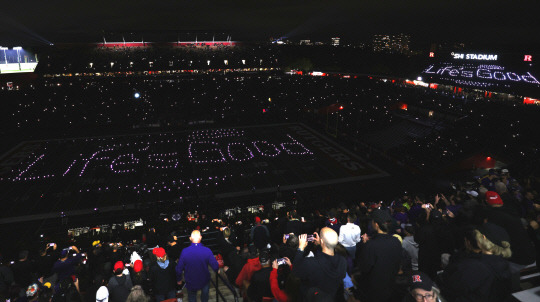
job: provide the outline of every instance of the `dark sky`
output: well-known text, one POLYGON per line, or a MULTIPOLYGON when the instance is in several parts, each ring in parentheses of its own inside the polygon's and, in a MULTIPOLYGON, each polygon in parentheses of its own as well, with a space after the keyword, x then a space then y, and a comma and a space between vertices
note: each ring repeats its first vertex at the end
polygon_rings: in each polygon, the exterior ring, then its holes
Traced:
POLYGON ((362 40, 376 33, 410 33, 416 41, 462 41, 490 45, 509 44, 538 45, 540 41, 540 5, 531 3, 540 1, 455 1, 437 0, 429 1, 419 0, 409 1, 315 0, 311 1, 301 0, 250 0, 189 0, 107 0, 63 0, 29 1, 11 1, 0 10, 0 44, 27 43, 32 40, 37 41, 41 39, 56 42, 71 40, 81 37, 92 40, 100 37, 101 30, 122 32, 135 31, 229 31, 235 40, 264 40, 270 37, 288 36, 292 38, 327 38, 331 36, 339 36, 346 40, 362 40))

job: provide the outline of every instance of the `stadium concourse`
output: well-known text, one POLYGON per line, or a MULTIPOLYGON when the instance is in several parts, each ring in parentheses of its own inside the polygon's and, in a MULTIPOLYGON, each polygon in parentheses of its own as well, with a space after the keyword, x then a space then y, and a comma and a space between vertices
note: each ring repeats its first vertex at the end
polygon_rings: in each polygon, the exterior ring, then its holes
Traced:
POLYGON ((375 76, 350 73, 283 73, 283 52, 266 46, 227 47, 164 49, 153 48, 105 48, 76 50, 49 49, 36 68, 38 78, 12 89, 0 89, 3 106, 0 121, 3 140, 0 159, 0 228, 2 237, 0 294, 11 301, 46 300, 103 301, 105 290, 112 301, 124 301, 131 292, 156 301, 168 298, 186 298, 193 286, 192 272, 184 271, 181 263, 198 261, 189 248, 198 247, 199 231, 203 242, 223 262, 218 271, 212 259, 210 295, 234 299, 291 301, 393 301, 436 300, 509 301, 512 295, 525 301, 537 290, 540 235, 539 148, 535 125, 540 110, 517 99, 490 97, 476 90, 458 91, 416 85, 398 76, 375 76), (119 298, 117 284, 127 280, 139 287, 119 298), (311 251, 321 267, 309 261, 311 251), (385 253, 384 262, 370 256, 385 253), (310 242, 303 234, 317 234, 310 242))

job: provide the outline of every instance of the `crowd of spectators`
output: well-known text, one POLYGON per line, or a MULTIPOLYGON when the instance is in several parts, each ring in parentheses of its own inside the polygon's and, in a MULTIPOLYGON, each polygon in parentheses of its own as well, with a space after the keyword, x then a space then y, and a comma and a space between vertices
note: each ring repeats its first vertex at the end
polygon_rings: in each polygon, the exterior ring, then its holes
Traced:
POLYGON ((200 290, 202 301, 207 301, 210 290, 210 269, 223 276, 246 301, 509 301, 512 293, 520 290, 519 272, 540 259, 540 200, 537 192, 538 178, 518 180, 507 169, 490 171, 482 178, 466 179, 466 184, 432 196, 407 193, 393 200, 377 202, 360 201, 347 205, 336 200, 331 209, 304 205, 301 210, 292 203, 281 209, 262 209, 258 212, 208 217, 202 213, 171 223, 143 227, 140 231, 106 239, 105 235, 71 239, 73 244, 84 245, 83 249, 73 245, 62 248, 55 243, 44 244, 38 251, 20 251, 16 260, 9 264, 4 258, 1 267, 0 294, 11 301, 140 301, 176 299, 185 285, 189 301, 193 301, 200 290), (202 242, 202 237, 218 235, 210 250, 202 242))
POLYGON ((263 73, 258 75, 238 74, 223 75, 211 74, 195 76, 161 76, 98 78, 79 77, 58 79, 43 79, 31 87, 16 91, 0 91, 9 98, 3 105, 6 109, 0 122, 4 131, 27 132, 35 136, 39 133, 71 132, 70 136, 90 133, 97 134, 143 127, 158 126, 162 129, 185 129, 191 122, 210 121, 215 124, 229 126, 301 121, 328 128, 335 128, 342 141, 357 145, 372 133, 386 129, 403 120, 405 115, 426 130, 418 134, 412 133, 407 142, 383 151, 408 165, 425 170, 431 170, 482 151, 487 154, 500 155, 507 161, 527 163, 539 157, 534 122, 539 108, 520 104, 514 100, 491 100, 477 94, 461 95, 446 91, 405 85, 366 77, 353 78, 298 76, 263 73), (336 113, 320 114, 320 109, 336 103, 343 105, 343 110, 336 113), (408 104, 409 111, 400 110, 399 104, 408 104), (486 129, 495 134, 496 140, 486 133, 486 129), (455 117, 448 121, 447 116, 455 117))
POLYGON ((251 67, 258 68, 278 67, 278 56, 276 50, 263 45, 246 45, 241 47, 220 45, 218 46, 150 47, 74 47, 45 49, 40 54, 40 63, 36 72, 47 75, 85 73, 127 72, 181 70, 216 69, 230 69, 251 67))
MULTIPOLYGON (((459 117, 458 121, 441 120, 430 134, 387 151, 407 164, 431 169, 481 150, 503 154, 513 162, 523 178, 517 179, 506 170, 491 170, 484 176, 472 179, 466 184, 432 196, 406 193, 394 200, 379 202, 358 201, 348 205, 334 199, 331 207, 289 206, 284 210, 266 209, 255 215, 205 217, 158 226, 146 225, 144 231, 106 239, 102 236, 67 243, 42 242, 40 249, 19 251, 17 259, 3 259, 0 268, 0 295, 13 301, 161 301, 178 297, 184 285, 191 302, 199 290, 206 301, 210 290, 210 268, 228 280, 246 301, 439 301, 508 301, 511 293, 519 290, 519 272, 539 259, 540 243, 538 179, 529 175, 538 175, 538 142, 534 140, 537 108, 524 106, 509 100, 490 101, 479 95, 465 95, 419 87, 410 87, 401 82, 367 77, 356 78, 293 76, 266 73, 221 75, 209 73, 200 76, 88 77, 42 78, 30 87, 15 91, 1 91, 0 95, 9 95, 0 121, 4 133, 66 133, 83 135, 85 130, 100 134, 151 125, 167 128, 184 128, 195 121, 210 120, 220 125, 238 125, 290 121, 302 121, 321 127, 328 126, 329 114, 320 114, 320 109, 336 103, 343 105, 343 110, 332 114, 341 142, 355 144, 366 133, 390 126, 405 113, 396 114, 400 103, 433 111, 459 117), (212 232, 219 232, 218 243, 211 252, 201 241, 212 232)), ((237 65, 274 64, 270 55, 249 57, 243 64, 245 53, 236 53, 234 47, 217 50, 172 50, 165 57, 149 48, 136 49, 94 50, 85 59, 56 56, 42 60, 42 73, 71 73, 94 69, 88 61, 98 57, 99 70, 121 71, 164 67, 199 68, 215 61, 224 69, 226 59, 237 65)), ((407 118, 430 119, 414 115, 411 110, 407 118)))

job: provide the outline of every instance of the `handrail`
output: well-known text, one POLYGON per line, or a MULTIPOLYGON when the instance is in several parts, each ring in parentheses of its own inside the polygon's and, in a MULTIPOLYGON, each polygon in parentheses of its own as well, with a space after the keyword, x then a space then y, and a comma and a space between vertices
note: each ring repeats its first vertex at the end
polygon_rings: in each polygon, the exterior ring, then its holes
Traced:
MULTIPOLYGON (((219 297, 221 297, 223 301, 227 301, 226 300, 223 295, 219 290, 218 285, 218 279, 216 276, 216 280, 215 284, 214 282, 211 278, 210 280, 214 286, 216 290, 216 302, 219 302, 219 297)), ((216 275, 218 274, 216 271, 216 275)))
POLYGON ((219 284, 219 280, 220 278, 225 285, 232 293, 234 297, 234 302, 239 302, 239 298, 237 292, 231 284, 219 274, 219 269, 216 273, 215 271, 216 277, 216 281, 214 282, 211 278, 212 285, 215 287, 216 291, 216 302, 219 302, 219 298, 220 296, 223 301, 227 301, 226 300, 221 292, 218 288, 219 284))
POLYGON ((222 281, 233 294, 234 298, 234 301, 237 302, 239 301, 238 293, 237 292, 231 284, 218 273, 216 271, 216 284, 219 277, 222 281))

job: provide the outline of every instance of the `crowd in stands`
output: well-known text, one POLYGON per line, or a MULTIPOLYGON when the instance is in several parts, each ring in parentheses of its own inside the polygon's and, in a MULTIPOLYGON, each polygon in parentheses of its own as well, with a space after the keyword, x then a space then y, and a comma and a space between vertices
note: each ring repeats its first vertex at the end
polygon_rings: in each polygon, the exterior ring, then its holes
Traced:
POLYGON ((44 50, 40 56, 40 63, 36 72, 49 75, 62 74, 88 73, 125 72, 181 70, 216 69, 257 68, 278 67, 278 56, 276 51, 263 45, 247 45, 242 47, 228 46, 196 47, 120 47, 110 48, 106 47, 94 48, 87 47, 77 48, 57 48, 44 50))
POLYGON ((55 243, 44 244, 36 251, 22 250, 10 265, 4 258, 0 267, 0 294, 11 301, 160 301, 182 297, 180 291, 185 285, 189 302, 195 300, 198 290, 202 301, 209 301, 211 270, 223 276, 246 301, 510 301, 512 293, 520 290, 519 272, 540 260, 540 203, 537 178, 518 180, 506 169, 489 171, 484 177, 472 179, 466 184, 432 196, 407 193, 393 200, 377 202, 360 201, 347 205, 336 200, 331 207, 317 208, 307 205, 291 205, 277 210, 271 209, 229 216, 207 217, 204 213, 174 223, 146 226, 139 232, 119 234, 114 238, 103 235, 71 239, 72 246, 59 246, 55 243), (212 233, 219 235, 211 250, 201 240, 212 233))
MULTIPOLYGON (((518 165, 522 178, 517 179, 506 170, 491 170, 485 175, 441 194, 405 193, 397 199, 381 202, 358 201, 352 204, 342 204, 337 196, 331 205, 292 205, 280 210, 266 209, 256 214, 200 216, 196 221, 184 219, 166 224, 148 225, 138 232, 120 232, 113 237, 102 235, 81 239, 40 241, 40 248, 19 251, 17 259, 0 259, 0 298, 14 301, 160 301, 176 298, 184 285, 190 302, 200 290, 201 300, 208 300, 211 270, 223 275, 246 301, 508 301, 512 292, 520 291, 519 272, 539 259, 540 243, 538 178, 528 176, 538 174, 538 141, 534 140, 537 108, 521 106, 514 101, 490 101, 481 96, 458 94, 365 77, 357 78, 291 76, 267 74, 247 74, 180 76, 43 78, 28 88, 0 93, 8 96, 0 122, 4 133, 52 133, 84 135, 86 130, 95 135, 155 124, 165 129, 184 129, 191 121, 210 120, 220 125, 238 125, 290 121, 302 121, 323 128, 333 119, 343 143, 356 144, 367 133, 391 126, 404 115, 411 119, 430 119, 409 113, 397 112, 396 105, 400 103, 435 112, 434 116, 448 114, 459 117, 457 121, 442 120, 428 135, 386 151, 407 164, 431 169, 481 150, 503 154, 518 165), (318 113, 320 109, 336 103, 343 105, 344 109, 330 116, 318 113), (218 244, 210 250, 202 241, 213 232, 218 232, 218 244)), ((226 59, 240 67, 246 53, 230 48, 219 50, 173 50, 165 57, 149 48, 139 49, 92 50, 87 60, 60 56, 42 59, 42 73, 73 73, 93 69, 89 60, 99 56, 99 70, 121 71, 152 68, 201 67, 215 60, 224 69, 226 59)), ((248 57, 246 65, 274 64, 270 55, 248 57)))
POLYGON ((365 77, 355 78, 291 76, 262 73, 257 75, 240 74, 222 75, 213 74, 186 77, 172 76, 165 77, 153 76, 130 78, 84 78, 44 79, 31 87, 16 91, 0 91, 8 98, 0 122, 4 131, 27 131, 33 135, 38 133, 75 132, 69 136, 85 135, 85 130, 94 135, 138 127, 157 125, 163 129, 185 129, 191 122, 210 121, 217 125, 229 126, 301 121, 336 130, 342 141, 357 144, 365 138, 404 120, 403 114, 424 130, 419 133, 411 133, 406 143, 382 151, 411 166, 428 170, 465 158, 479 151, 503 156, 506 160, 527 162, 537 160, 539 147, 534 138, 536 134, 534 123, 539 110, 534 106, 525 106, 511 100, 491 100, 477 94, 464 95, 451 92, 382 81, 365 77), (320 109, 336 103, 343 105, 343 110, 329 115, 320 114, 320 109), (400 110, 397 104, 406 103, 410 110, 400 110), (495 141, 491 135, 486 135, 486 128, 497 136, 495 141), (428 111, 433 111, 433 117, 428 117, 428 111))

